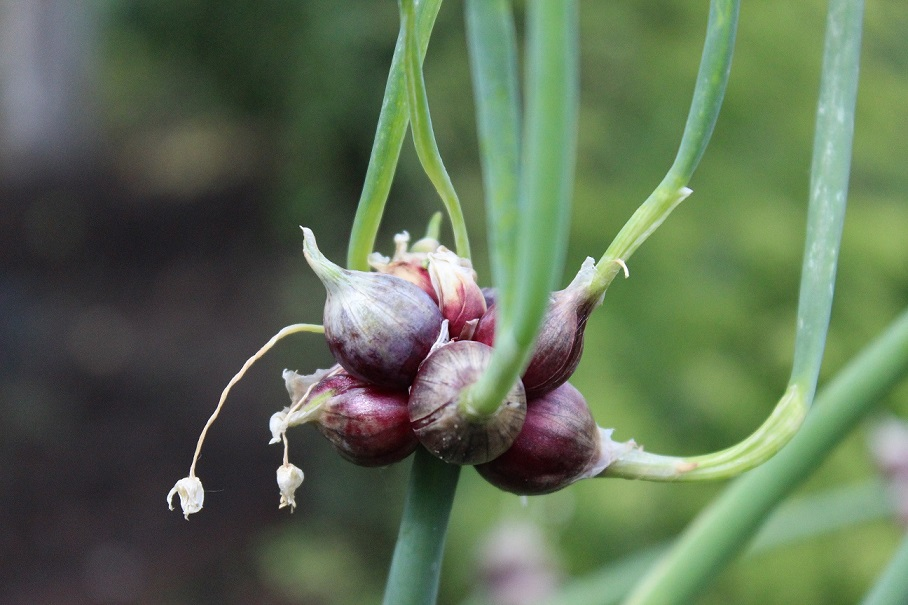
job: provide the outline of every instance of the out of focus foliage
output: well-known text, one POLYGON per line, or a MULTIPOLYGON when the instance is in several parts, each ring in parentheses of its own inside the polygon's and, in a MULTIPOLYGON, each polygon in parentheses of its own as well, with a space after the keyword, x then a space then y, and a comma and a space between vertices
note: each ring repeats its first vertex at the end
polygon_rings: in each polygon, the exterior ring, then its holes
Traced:
MULTIPOLYGON (((112 464, 110 494, 129 484, 135 498, 99 514, 123 520, 113 543, 136 544, 144 566, 137 594, 125 600, 71 597, 70 602, 265 603, 361 603, 378 601, 396 533, 408 462, 383 471, 358 469, 338 459, 311 429, 291 433, 291 455, 306 473, 295 516, 278 513, 273 475, 281 454, 267 446, 267 416, 287 402, 278 370, 323 367, 331 360, 319 339, 305 335, 271 353, 228 405, 226 425, 214 430, 199 472, 213 492, 191 524, 165 510, 162 497, 190 459, 195 437, 221 388, 246 357, 284 323, 319 321, 323 292, 303 262, 298 224, 313 228, 326 255, 341 262, 365 171, 398 25, 396 3, 209 0, 115 1, 100 4, 96 80, 104 153, 97 169, 112 217, 130 207, 126 222, 104 223, 107 236, 147 242, 119 264, 104 261, 125 248, 113 244, 99 251, 99 266, 128 280, 98 279, 97 302, 135 302, 131 318, 141 335, 170 328, 175 336, 140 358, 147 392, 138 424, 126 398, 111 397, 108 416, 86 414, 76 401, 65 421, 69 430, 119 417, 117 449, 136 443, 147 454, 134 466, 112 464), (153 282, 181 285, 148 302, 137 293, 153 282)), ((743 4, 729 91, 711 144, 691 185, 694 193, 630 261, 630 279, 616 281, 588 325, 585 355, 573 382, 587 397, 599 423, 660 453, 693 454, 731 445, 757 427, 782 392, 790 365, 826 4, 814 1, 743 4)), ((582 102, 573 230, 564 284, 586 256, 599 257, 612 237, 668 169, 684 124, 705 30, 707 3, 585 1, 581 6, 582 102)), ((851 192, 824 373, 827 378, 908 303, 908 6, 892 2, 868 2, 851 192)), ((507 519, 538 525, 565 577, 579 576, 676 534, 722 487, 718 485, 666 485, 610 480, 587 481, 550 496, 523 500, 497 491, 466 469, 455 501, 439 602, 457 604, 478 589, 480 547, 488 533, 507 519)), ((903 531, 892 521, 865 526, 735 564, 701 603, 855 603, 885 563, 903 531)), ((481 280, 487 281, 479 168, 461 2, 443 6, 424 67, 437 140, 468 215, 481 280)), ((393 232, 419 233, 440 204, 407 141, 383 225, 382 252, 390 252, 393 232)), ((860 426, 843 445, 803 491, 862 480, 875 474, 860 426)), ((60 556, 51 580, 64 586, 92 563, 60 556)), ((128 388, 132 377, 100 376, 94 394, 128 388)), ((880 405, 908 414, 908 388, 880 405)), ((82 227, 92 241, 94 222, 90 212, 82 227)), ((85 515, 94 492, 81 488, 85 515)))

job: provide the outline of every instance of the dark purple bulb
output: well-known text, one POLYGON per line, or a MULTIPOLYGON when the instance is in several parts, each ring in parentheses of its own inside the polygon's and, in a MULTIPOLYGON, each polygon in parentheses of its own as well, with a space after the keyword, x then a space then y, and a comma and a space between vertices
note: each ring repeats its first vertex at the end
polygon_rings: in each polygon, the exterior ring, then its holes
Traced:
POLYGON ((407 388, 411 383, 421 362, 425 359, 440 333, 442 316, 435 302, 421 289, 412 283, 391 275, 347 270, 331 262, 319 252, 312 231, 304 228, 305 243, 304 250, 307 261, 326 287, 327 297, 324 309, 324 325, 326 341, 337 362, 352 375, 377 385, 394 388, 407 388))
MULTIPOLYGON (((315 401, 320 397, 328 397, 316 409, 311 420, 323 436, 327 438, 342 457, 356 464, 367 467, 384 466, 402 460, 411 454, 418 445, 418 440, 411 429, 408 410, 408 393, 404 390, 379 387, 363 381, 344 372, 339 372, 322 379, 312 389, 308 396, 308 401, 315 401)), ((284 375, 291 393, 299 393, 306 385, 296 389, 292 381, 304 379, 291 372, 284 375)))
POLYGON ((477 471, 488 481, 501 489, 521 495, 540 495, 557 491, 578 480, 599 472, 598 464, 602 458, 600 430, 597 426, 582 394, 568 382, 538 398, 528 401, 526 418, 518 436, 510 448, 494 460, 476 466, 477 471))
MULTIPOLYGON (((601 302, 602 296, 591 287, 591 282, 596 273, 591 259, 587 259, 580 271, 568 287, 562 290, 552 293, 548 310, 544 318, 531 359, 522 377, 528 399, 536 398, 558 387, 567 381, 575 371, 582 357, 584 332, 588 317, 601 302)), ((487 310, 480 320, 473 335, 473 340, 493 346, 495 326, 495 305, 487 310)))

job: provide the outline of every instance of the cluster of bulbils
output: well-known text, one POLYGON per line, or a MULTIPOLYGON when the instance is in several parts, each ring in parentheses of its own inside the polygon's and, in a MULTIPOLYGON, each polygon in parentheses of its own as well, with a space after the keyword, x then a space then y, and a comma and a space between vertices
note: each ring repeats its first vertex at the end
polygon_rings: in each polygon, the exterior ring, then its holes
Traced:
MULTIPOLYGON (((404 459, 421 445, 447 463, 474 465, 481 476, 498 488, 524 496, 551 493, 579 480, 599 474, 621 453, 635 446, 633 442, 614 443, 610 431, 598 427, 581 393, 567 382, 580 361, 586 320, 604 296, 592 286, 596 273, 592 259, 587 259, 568 287, 553 294, 528 367, 492 416, 469 415, 459 403, 463 391, 478 380, 488 366, 494 344, 496 309, 493 292, 479 288, 471 263, 428 237, 410 245, 407 233, 396 235, 393 259, 374 253, 369 260, 374 272, 349 271, 333 263, 318 250, 313 233, 304 227, 304 256, 327 290, 323 322, 326 341, 338 365, 306 376, 285 369, 284 379, 292 404, 270 417, 271 442, 287 444, 286 431, 293 426, 312 422, 344 459, 365 467, 385 466, 404 459)), ((285 448, 285 461, 276 474, 281 493, 281 506, 295 507, 294 493, 304 479, 301 471, 288 461, 285 448)), ((185 513, 200 510, 203 489, 192 473, 173 488, 167 500, 179 493, 185 513)))
POLYGON ((477 381, 488 365, 494 343, 496 311, 493 293, 480 289, 470 262, 429 238, 410 244, 405 232, 395 238, 396 250, 392 259, 374 253, 369 261, 375 272, 348 271, 321 255, 311 230, 304 229, 304 256, 328 290, 324 313, 325 338, 338 366, 306 377, 286 370, 284 376, 293 405, 272 417, 271 426, 275 443, 289 426, 312 421, 343 457, 362 466, 382 466, 404 459, 420 445, 447 463, 474 465, 481 476, 501 489, 523 495, 547 494, 602 471, 613 459, 618 445, 611 441, 609 431, 598 428, 581 393, 567 382, 581 359, 585 322, 603 296, 592 287, 595 270, 589 258, 568 288, 554 293, 528 368, 492 417, 470 417, 458 403, 463 390, 477 381))

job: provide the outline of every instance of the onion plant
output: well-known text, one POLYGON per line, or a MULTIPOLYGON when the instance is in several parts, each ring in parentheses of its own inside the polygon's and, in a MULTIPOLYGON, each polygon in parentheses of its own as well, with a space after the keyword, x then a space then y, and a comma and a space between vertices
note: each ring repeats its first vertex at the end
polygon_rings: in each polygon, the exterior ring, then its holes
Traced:
MULTIPOLYGON (((584 325, 616 277, 628 275, 631 257, 682 202, 707 204, 688 187, 715 128, 731 72, 740 1, 712 0, 691 105, 673 164, 596 260, 589 258, 567 289, 554 292, 563 275, 571 220, 580 94, 578 0, 526 0, 520 37, 511 0, 464 0, 464 10, 484 189, 492 294, 480 294, 470 260, 472 248, 464 213, 436 141, 423 67, 441 0, 400 0, 400 27, 365 181, 350 237, 345 270, 324 258, 306 228, 306 257, 329 291, 323 327, 306 323, 284 329, 277 338, 295 332, 324 333, 339 365, 325 373, 287 378, 292 405, 272 418, 274 441, 285 445, 284 463, 278 471, 282 505, 292 506, 303 473, 289 462, 285 430, 295 424, 324 422, 324 410, 371 409, 376 389, 397 405, 395 420, 409 397, 409 414, 392 427, 406 443, 393 449, 405 458, 415 449, 401 523, 384 596, 385 605, 428 605, 436 602, 448 523, 462 465, 474 465, 493 484, 520 495, 553 492, 581 479, 681 482, 726 480, 756 469, 731 484, 672 544, 642 554, 622 567, 570 585, 552 603, 612 603, 626 593, 628 604, 687 603, 740 553, 774 510, 908 369, 908 316, 900 317, 816 395, 829 322, 848 190, 858 78, 863 9, 862 0, 829 0, 816 119, 791 375, 769 417, 741 442, 718 451, 684 456, 647 452, 632 441, 612 441, 611 430, 596 427, 580 392, 566 382, 582 356, 584 325), (400 153, 409 130, 421 166, 434 187, 453 231, 453 252, 438 244, 438 220, 419 243, 401 239, 394 259, 376 258, 373 251, 400 153), (549 426, 561 413, 577 418, 556 431, 549 426)), ((904 546, 868 598, 868 604, 905 601, 904 546)), ((180 495, 187 515, 203 505, 194 461, 189 475, 169 495, 180 495)), ((356 452, 357 443, 334 418, 331 440, 349 460, 390 460, 356 452)), ((388 413, 366 425, 384 430, 393 421, 388 413)), ((760 541, 762 549, 781 540, 760 541)))

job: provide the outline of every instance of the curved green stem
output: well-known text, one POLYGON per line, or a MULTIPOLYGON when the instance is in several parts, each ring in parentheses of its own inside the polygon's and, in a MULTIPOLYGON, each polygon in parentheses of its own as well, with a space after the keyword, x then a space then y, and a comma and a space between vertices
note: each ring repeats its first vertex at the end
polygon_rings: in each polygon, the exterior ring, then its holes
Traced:
POLYGON ((764 425, 743 442, 720 452, 688 458, 680 458, 651 454, 634 449, 604 471, 605 475, 657 480, 707 480, 735 476, 763 463, 785 445, 796 432, 813 400, 823 355, 833 299, 836 268, 846 206, 852 144, 860 49, 862 5, 860 0, 833 0, 830 7, 815 135, 807 229, 799 299, 793 367, 787 390, 764 425))
POLYGON ((819 466, 825 458, 857 424, 908 373, 908 312, 904 312, 873 342, 840 371, 818 396, 816 405, 793 440, 771 460, 732 483, 684 532, 666 558, 654 567, 626 603, 637 605, 688 603, 744 547, 772 510, 819 466))
POLYGON ((831 304, 849 182, 859 70, 863 11, 863 0, 831 0, 829 4, 811 169, 810 192, 802 278, 800 288, 795 351, 790 382, 802 385, 808 393, 808 401, 812 397, 820 367, 831 310, 831 304))
POLYGON ((404 66, 407 95, 414 145, 423 168, 438 192, 447 211, 451 222, 457 254, 465 258, 470 258, 470 246, 465 221, 458 197, 442 160, 433 131, 418 47, 418 36, 414 8, 414 0, 401 0, 401 27, 404 32, 404 66))
POLYGON ((420 447, 415 453, 402 520, 393 556, 384 598, 383 605, 434 605, 436 601, 446 532, 460 471, 460 466, 446 464, 420 447))
POLYGON ((605 469, 598 477, 616 477, 657 481, 697 481, 723 479, 736 476, 765 462, 778 452, 798 431, 807 413, 809 406, 802 389, 793 383, 786 391, 767 420, 750 436, 734 446, 710 454, 688 457, 676 457, 650 453, 634 447, 605 469))
POLYGON ((677 156, 669 171, 654 191, 637 210, 616 237, 597 264, 599 279, 596 287, 603 293, 622 268, 616 260, 626 261, 633 253, 661 224, 676 206, 692 192, 686 187, 708 144, 720 110, 729 77, 738 17, 740 0, 712 0, 707 28, 707 33, 691 106, 677 156))
POLYGON ((554 287, 563 266, 569 222, 576 146, 576 126, 578 107, 577 5, 575 0, 533 0, 527 4, 527 60, 526 110, 519 185, 519 213, 514 254, 515 261, 514 296, 506 298, 496 321, 495 348, 488 368, 479 381, 467 389, 461 398, 461 406, 467 414, 483 417, 493 414, 519 376, 532 352, 532 346, 549 302, 549 293, 554 287), (513 312, 508 311, 507 304, 513 304, 513 312))
POLYGON ((498 303, 498 319, 501 320, 501 310, 508 312, 513 308, 512 298, 516 293, 512 283, 514 278, 516 259, 514 254, 518 213, 518 194, 520 151, 520 116, 515 25, 510 0, 467 0, 465 7, 466 24, 485 192, 489 252, 492 277, 498 303))
MULTIPOLYGON (((404 41, 404 31, 401 27, 396 44, 363 188, 354 220, 348 246, 347 263, 348 268, 365 271, 369 271, 368 256, 374 250, 378 229, 393 179, 409 119, 403 61, 404 41)), ((415 9, 415 28, 418 32, 420 57, 424 58, 432 29, 441 4, 441 0, 421 0, 415 9)))

